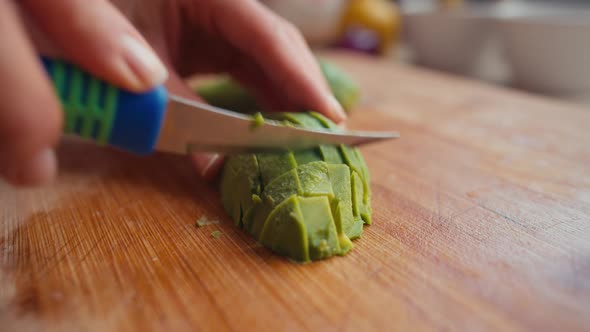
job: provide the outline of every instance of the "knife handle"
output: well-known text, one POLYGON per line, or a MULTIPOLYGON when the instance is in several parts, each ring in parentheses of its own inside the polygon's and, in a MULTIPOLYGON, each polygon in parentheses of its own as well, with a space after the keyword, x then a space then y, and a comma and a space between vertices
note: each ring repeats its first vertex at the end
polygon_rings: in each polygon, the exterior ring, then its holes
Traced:
POLYGON ((64 134, 72 134, 95 142, 100 145, 109 145, 130 152, 142 155, 153 153, 164 117, 168 96, 164 86, 159 86, 145 93, 134 93, 120 89, 100 79, 72 64, 56 59, 41 57, 43 65, 50 78, 56 93, 61 103, 64 115, 64 123, 63 130, 64 134))

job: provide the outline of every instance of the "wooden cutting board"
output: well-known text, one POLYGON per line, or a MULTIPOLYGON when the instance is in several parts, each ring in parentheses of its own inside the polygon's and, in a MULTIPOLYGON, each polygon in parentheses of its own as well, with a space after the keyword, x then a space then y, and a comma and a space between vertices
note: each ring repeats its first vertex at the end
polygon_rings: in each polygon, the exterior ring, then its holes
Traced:
POLYGON ((332 59, 351 72, 364 91, 362 107, 353 113, 349 126, 374 130, 399 129, 403 139, 362 148, 372 174, 374 225, 368 227, 349 255, 307 265, 297 265, 273 254, 256 244, 248 235, 234 227, 221 208, 215 186, 199 182, 185 158, 159 155, 144 159, 77 143, 64 143, 59 150, 62 174, 54 185, 41 189, 16 191, 3 184, 0 188, 0 329, 6 331, 169 331, 222 330, 397 331, 588 331, 590 327, 590 111, 575 106, 440 74, 356 56, 331 55, 332 59), (202 215, 215 223, 197 228, 195 223, 202 215), (219 239, 210 235, 215 230, 222 231, 219 239))

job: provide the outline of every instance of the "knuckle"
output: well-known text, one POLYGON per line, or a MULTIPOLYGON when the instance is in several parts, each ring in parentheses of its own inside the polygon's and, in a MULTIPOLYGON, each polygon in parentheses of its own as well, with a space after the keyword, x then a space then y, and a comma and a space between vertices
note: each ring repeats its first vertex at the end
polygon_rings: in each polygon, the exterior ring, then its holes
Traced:
POLYGON ((298 29, 291 23, 281 18, 277 18, 270 25, 272 29, 267 29, 263 32, 266 36, 268 44, 267 48, 274 53, 279 54, 285 50, 285 45, 292 44, 294 40, 296 40, 299 33, 298 29))
POLYGON ((298 39, 303 37, 299 29, 292 23, 288 21, 284 21, 283 26, 283 28, 287 35, 298 39))

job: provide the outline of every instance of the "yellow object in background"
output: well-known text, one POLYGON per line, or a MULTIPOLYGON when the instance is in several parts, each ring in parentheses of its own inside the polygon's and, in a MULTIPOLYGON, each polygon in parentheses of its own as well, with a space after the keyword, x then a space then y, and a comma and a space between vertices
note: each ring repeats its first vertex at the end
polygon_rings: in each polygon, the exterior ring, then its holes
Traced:
POLYGON ((449 9, 456 8, 460 7, 464 5, 464 0, 439 0, 439 4, 441 8, 445 9, 449 9))
POLYGON ((391 1, 385 0, 351 0, 348 7, 345 11, 341 23, 341 41, 340 46, 376 54, 385 54, 398 41, 401 28, 401 16, 397 5, 391 1))

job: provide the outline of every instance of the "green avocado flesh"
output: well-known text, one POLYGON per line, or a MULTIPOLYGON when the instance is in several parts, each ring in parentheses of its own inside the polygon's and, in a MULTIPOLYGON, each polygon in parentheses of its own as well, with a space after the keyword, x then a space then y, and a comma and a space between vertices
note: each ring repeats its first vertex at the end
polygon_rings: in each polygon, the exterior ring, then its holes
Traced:
MULTIPOLYGON (((227 76, 220 77, 211 79, 197 87, 196 92, 207 102, 212 105, 238 112, 245 113, 254 113, 261 110, 253 96, 243 87, 239 83, 227 76)), ((333 93, 344 109, 348 111, 357 103, 360 94, 358 86, 355 83, 344 71, 337 66, 322 59, 318 60, 321 70, 333 93)))
MULTIPOLYGON (((311 149, 278 153, 241 154, 228 157, 222 173, 221 184, 221 194, 223 205, 237 225, 251 234, 263 245, 280 254, 300 262, 307 262, 345 254, 352 249, 352 240, 360 237, 363 230, 363 224, 371 224, 369 174, 365 163, 358 149, 345 146, 331 146, 326 145, 311 149)), ((272 114, 272 120, 291 125, 317 129, 324 128, 335 129, 335 124, 317 113, 304 113, 286 113, 272 114)))

